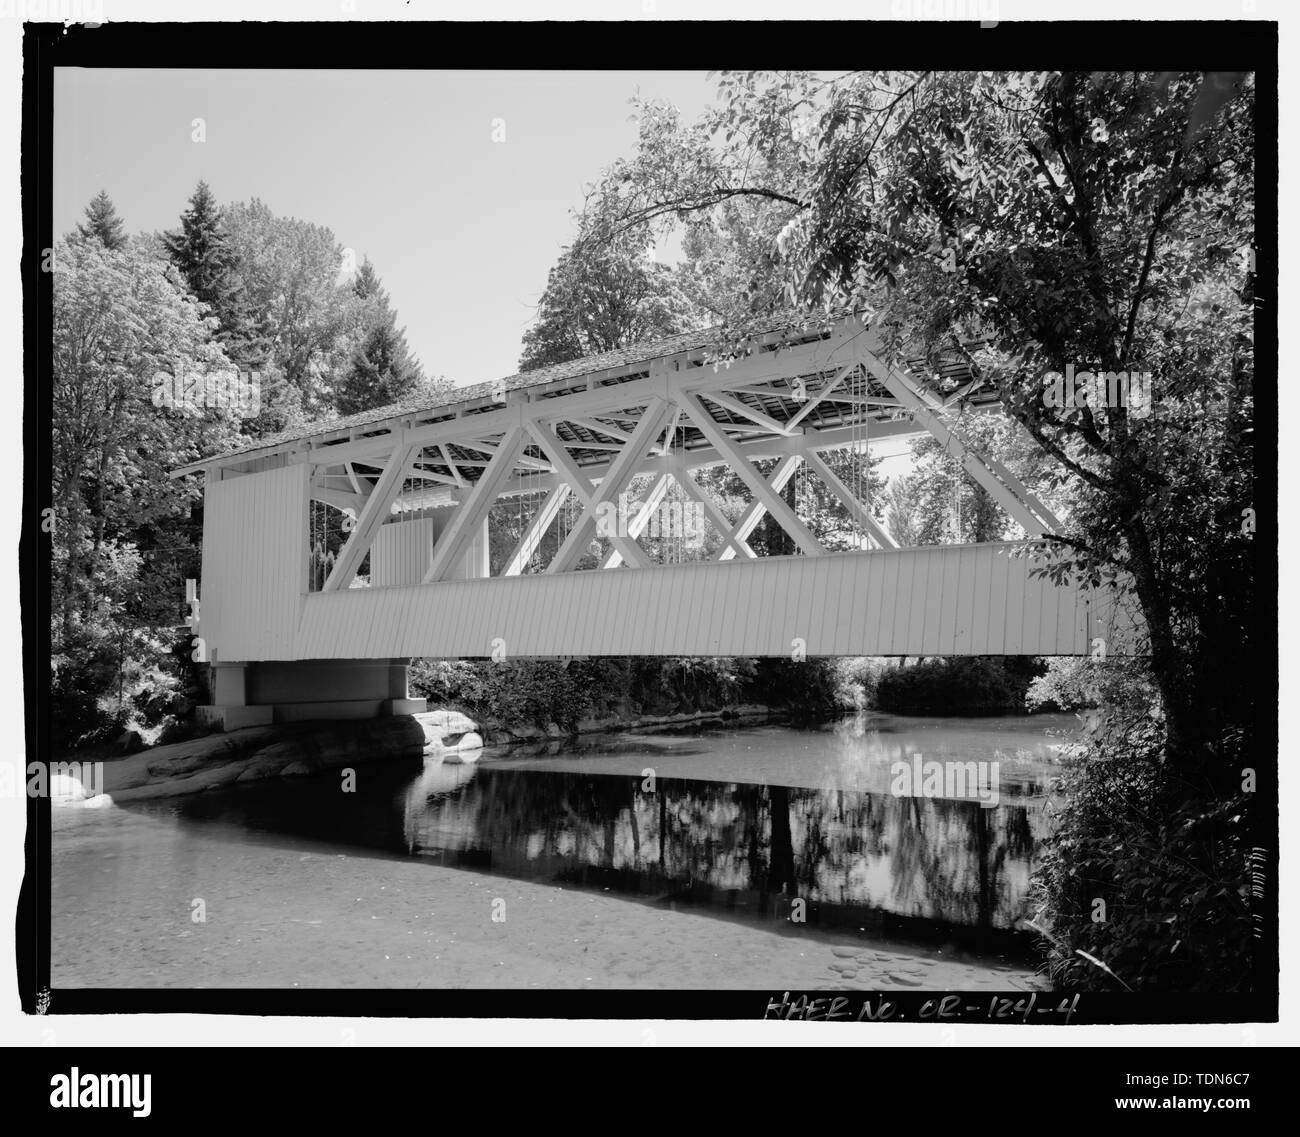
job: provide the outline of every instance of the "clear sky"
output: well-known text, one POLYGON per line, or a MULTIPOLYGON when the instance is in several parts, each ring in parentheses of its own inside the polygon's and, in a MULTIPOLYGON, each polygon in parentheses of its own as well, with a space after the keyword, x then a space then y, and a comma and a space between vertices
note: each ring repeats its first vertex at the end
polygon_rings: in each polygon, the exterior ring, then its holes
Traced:
POLYGON ((275 212, 329 227, 343 246, 370 257, 427 372, 463 385, 513 374, 549 268, 573 235, 571 212, 607 163, 632 153, 637 131, 627 99, 636 93, 671 101, 692 119, 712 101, 716 89, 703 72, 383 71, 104 69, 59 69, 55 81, 53 218, 56 237, 73 228, 93 194, 106 188, 130 232, 175 228, 197 181, 205 179, 221 203, 259 197, 275 212), (206 142, 192 141, 194 118, 204 118, 206 142), (505 142, 493 142, 493 120, 504 120, 505 142))

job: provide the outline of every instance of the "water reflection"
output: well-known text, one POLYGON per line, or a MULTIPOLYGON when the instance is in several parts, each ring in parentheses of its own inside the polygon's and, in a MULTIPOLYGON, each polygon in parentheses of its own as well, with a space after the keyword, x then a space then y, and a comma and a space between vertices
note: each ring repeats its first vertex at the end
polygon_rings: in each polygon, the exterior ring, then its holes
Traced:
POLYGON ((1060 739, 1042 723, 912 720, 889 723, 845 723, 820 732, 779 728, 593 739, 584 745, 552 744, 471 765, 399 762, 361 767, 355 793, 340 793, 336 776, 266 782, 171 803, 183 817, 232 823, 251 833, 285 834, 525 878, 600 888, 645 901, 700 906, 786 929, 796 912, 806 923, 979 950, 1015 951, 1028 945, 1011 931, 1025 912, 1034 852, 1047 827, 1043 806, 1060 739), (892 794, 890 765, 916 757, 1000 762, 1000 805, 983 809, 976 801, 892 794))
POLYGON ((895 931, 917 921, 987 933, 1012 928, 1023 913, 1040 813, 1017 804, 984 809, 974 802, 780 786, 658 778, 652 791, 638 777, 501 769, 486 766, 452 789, 430 788, 430 775, 413 782, 403 800, 406 850, 452 863, 472 863, 506 873, 595 884, 788 919, 794 898, 805 900, 807 922, 861 927, 889 922, 895 931))

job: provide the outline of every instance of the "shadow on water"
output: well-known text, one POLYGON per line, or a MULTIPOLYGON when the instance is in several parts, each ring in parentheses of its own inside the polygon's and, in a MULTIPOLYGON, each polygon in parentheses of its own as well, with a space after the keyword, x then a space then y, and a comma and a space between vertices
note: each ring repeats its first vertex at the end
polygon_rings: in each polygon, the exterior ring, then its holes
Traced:
POLYGON ((236 824, 252 837, 279 835, 474 869, 508 877, 569 885, 756 922, 772 931, 822 929, 1031 959, 1028 939, 1014 929, 1025 910, 1034 850, 1042 834, 1042 810, 1015 800, 987 808, 972 800, 900 796, 889 793, 659 776, 651 786, 634 774, 547 768, 545 760, 523 769, 516 762, 450 765, 400 761, 364 766, 355 793, 342 793, 337 775, 260 783, 171 802, 167 807, 184 819, 236 824))

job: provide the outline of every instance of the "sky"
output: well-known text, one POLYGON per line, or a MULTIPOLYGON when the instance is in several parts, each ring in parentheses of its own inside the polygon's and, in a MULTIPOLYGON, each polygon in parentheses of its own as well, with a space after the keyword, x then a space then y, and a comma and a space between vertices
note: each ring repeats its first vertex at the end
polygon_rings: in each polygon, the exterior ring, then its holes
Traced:
POLYGON ((669 100, 692 120, 714 99, 715 87, 704 72, 375 71, 110 69, 62 69, 55 76, 53 221, 56 237, 72 229, 95 193, 106 188, 130 233, 175 228, 197 181, 206 180, 220 203, 260 198, 276 213, 330 227, 341 245, 371 259, 426 372, 464 386, 513 374, 549 270, 573 234, 572 211, 582 205, 583 191, 612 160, 632 154, 637 131, 628 99, 636 94, 669 100), (204 142, 193 141, 195 118, 203 118, 204 142), (504 141, 492 141, 497 118, 504 121, 504 141))
MULTIPOLYGON (((548 272, 574 233, 572 212, 606 165, 633 152, 638 130, 628 100, 634 95, 671 101, 691 121, 713 102, 717 89, 704 71, 378 71, 114 69, 61 69, 55 70, 53 222, 56 236, 72 230, 99 189, 107 190, 130 233, 175 228, 197 181, 204 179, 222 204, 258 197, 276 213, 327 226, 344 248, 371 259, 426 372, 462 386, 509 376, 517 371, 522 334, 532 321, 548 272), (204 142, 195 141, 194 120, 202 118, 204 142)), ((873 446, 888 479, 908 467, 906 442, 873 446)), ((662 261, 675 259, 672 245, 656 252, 662 261)))

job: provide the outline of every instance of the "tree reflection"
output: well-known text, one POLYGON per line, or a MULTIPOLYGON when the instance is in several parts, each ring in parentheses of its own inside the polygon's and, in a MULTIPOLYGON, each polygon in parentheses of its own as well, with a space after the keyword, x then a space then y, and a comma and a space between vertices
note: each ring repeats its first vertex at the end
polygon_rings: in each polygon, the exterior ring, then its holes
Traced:
POLYGON ((591 871, 629 891, 692 897, 705 902, 722 895, 750 894, 760 911, 785 912, 775 900, 799 896, 832 917, 836 909, 868 909, 985 929, 1010 928, 1021 916, 1042 813, 1017 803, 986 809, 974 801, 900 797, 884 794, 659 778, 654 792, 643 789, 639 777, 493 769, 489 765, 467 775, 427 775, 410 786, 404 801, 404 835, 409 850, 473 853, 501 870, 524 875, 583 879, 591 871))

